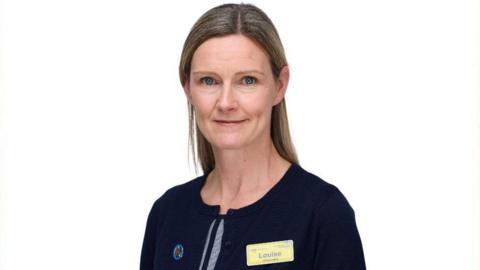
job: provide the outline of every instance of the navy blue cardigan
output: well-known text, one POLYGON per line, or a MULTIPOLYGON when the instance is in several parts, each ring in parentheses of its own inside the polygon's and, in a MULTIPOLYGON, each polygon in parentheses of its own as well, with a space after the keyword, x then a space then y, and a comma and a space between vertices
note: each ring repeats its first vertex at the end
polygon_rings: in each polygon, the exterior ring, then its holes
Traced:
POLYGON ((140 260, 140 270, 239 270, 243 269, 336 270, 365 270, 366 268, 361 240, 356 224, 354 211, 344 196, 337 187, 306 171, 300 165, 293 163, 278 183, 260 199, 251 205, 237 209, 231 209, 224 215, 218 214, 220 209, 219 205, 206 205, 201 198, 200 191, 207 175, 200 176, 188 182, 171 188, 155 201, 148 216, 140 260), (293 239, 294 261, 253 266, 246 266, 246 245, 277 241, 293 239))

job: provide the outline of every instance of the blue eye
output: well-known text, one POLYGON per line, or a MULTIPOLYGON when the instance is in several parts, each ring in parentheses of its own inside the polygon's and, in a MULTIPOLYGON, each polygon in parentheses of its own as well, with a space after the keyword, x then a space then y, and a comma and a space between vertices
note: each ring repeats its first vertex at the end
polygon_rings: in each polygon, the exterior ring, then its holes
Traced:
POLYGON ((244 84, 248 85, 252 85, 256 83, 256 78, 255 78, 251 76, 247 76, 242 79, 244 83, 244 84))
POLYGON ((204 84, 208 86, 214 85, 215 84, 215 80, 213 78, 209 77, 204 77, 199 80, 204 84))

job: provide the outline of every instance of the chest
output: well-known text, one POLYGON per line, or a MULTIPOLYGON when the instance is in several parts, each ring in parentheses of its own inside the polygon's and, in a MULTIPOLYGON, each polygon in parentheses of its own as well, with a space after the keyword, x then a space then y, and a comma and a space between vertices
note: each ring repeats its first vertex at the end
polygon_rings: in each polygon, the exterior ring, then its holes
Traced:
POLYGON ((167 221, 165 225, 157 236, 154 269, 211 270, 217 270, 226 269, 230 270, 277 269, 308 269, 313 259, 315 247, 315 229, 308 215, 299 216, 295 214, 289 215, 279 215, 272 213, 263 215, 260 213, 253 216, 236 218, 202 217, 191 217, 178 220, 167 221), (291 258, 281 252, 281 248, 269 244, 279 241, 291 241, 291 246, 284 247, 282 251, 291 252, 291 258), (263 250, 248 250, 247 246, 256 248, 255 244, 263 244, 263 250), (247 266, 247 257, 250 262, 247 266))

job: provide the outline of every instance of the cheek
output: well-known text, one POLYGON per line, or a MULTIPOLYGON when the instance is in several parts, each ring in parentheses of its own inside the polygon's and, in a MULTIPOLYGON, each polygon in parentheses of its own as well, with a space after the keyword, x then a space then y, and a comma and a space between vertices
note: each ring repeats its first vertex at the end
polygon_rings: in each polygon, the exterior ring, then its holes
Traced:
POLYGON ((266 117, 270 114, 271 108, 273 105, 273 99, 271 95, 269 93, 267 89, 262 89, 262 90, 255 94, 247 97, 243 101, 243 108, 244 108, 252 115, 254 115, 258 117, 266 117))
POLYGON ((195 109, 196 115, 197 117, 202 118, 209 115, 211 112, 214 106, 214 99, 207 96, 199 95, 192 95, 192 103, 195 109))

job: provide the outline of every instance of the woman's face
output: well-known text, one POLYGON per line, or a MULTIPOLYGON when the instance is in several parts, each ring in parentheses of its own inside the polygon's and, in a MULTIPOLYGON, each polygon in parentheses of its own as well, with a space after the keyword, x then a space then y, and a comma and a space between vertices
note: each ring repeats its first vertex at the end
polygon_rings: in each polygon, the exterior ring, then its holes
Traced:
POLYGON ((197 124, 202 133, 213 146, 220 149, 238 149, 252 145, 257 146, 261 144, 270 142, 270 127, 272 107, 277 104, 283 99, 288 82, 289 75, 287 65, 282 69, 278 81, 274 80, 268 56, 259 45, 243 35, 230 35, 209 39, 200 45, 193 55, 189 80, 183 86, 190 103, 194 106, 197 124))

